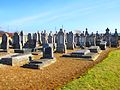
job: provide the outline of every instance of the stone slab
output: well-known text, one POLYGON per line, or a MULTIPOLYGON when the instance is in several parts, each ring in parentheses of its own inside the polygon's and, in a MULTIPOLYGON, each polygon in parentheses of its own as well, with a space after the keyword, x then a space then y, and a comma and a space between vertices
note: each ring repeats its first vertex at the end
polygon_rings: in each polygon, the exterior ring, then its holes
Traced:
POLYGON ((72 56, 69 54, 64 54, 63 57, 75 58, 79 59, 90 60, 95 61, 99 55, 98 53, 90 53, 85 55, 79 56, 80 55, 76 56, 72 56))
POLYGON ((74 55, 72 56, 76 55, 80 56, 85 55, 91 52, 89 51, 91 50, 78 50, 76 51, 71 53, 71 55, 74 55))
POLYGON ((54 59, 42 59, 34 61, 30 61, 30 63, 24 65, 23 67, 25 68, 38 69, 43 69, 43 68, 48 66, 51 65, 51 64, 56 62, 56 61, 55 57, 54 59))
POLYGON ((100 53, 101 51, 100 47, 98 46, 92 46, 88 48, 90 51, 90 52, 95 53, 100 53))
POLYGON ((6 49, 0 49, 0 52, 8 52, 8 50, 6 49))
POLYGON ((14 53, 31 53, 32 49, 14 49, 14 53))
POLYGON ((7 56, 3 58, 1 58, 0 63, 13 66, 21 66, 27 63, 29 63, 29 56, 31 56, 31 54, 15 54, 17 55, 7 56))

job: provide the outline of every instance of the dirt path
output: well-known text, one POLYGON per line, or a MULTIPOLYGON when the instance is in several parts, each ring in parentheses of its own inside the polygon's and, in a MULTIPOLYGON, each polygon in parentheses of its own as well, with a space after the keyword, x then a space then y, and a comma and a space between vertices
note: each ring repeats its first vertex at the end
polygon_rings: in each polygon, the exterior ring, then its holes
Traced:
POLYGON ((93 66, 97 63, 98 63, 102 60, 108 55, 109 51, 114 50, 112 49, 107 49, 107 50, 101 53, 97 60, 93 62, 94 61, 78 60, 69 58, 65 58, 61 57, 61 58, 59 57, 63 54, 55 54, 55 56, 57 60, 57 62, 52 65, 49 66, 41 70, 27 69, 26 68, 14 67, 8 66, 4 68, 0 68, 0 90, 8 90, 13 89, 18 90, 50 90, 59 86, 61 86, 65 84, 75 78, 76 78, 81 75, 88 70, 88 68, 92 67, 93 66))

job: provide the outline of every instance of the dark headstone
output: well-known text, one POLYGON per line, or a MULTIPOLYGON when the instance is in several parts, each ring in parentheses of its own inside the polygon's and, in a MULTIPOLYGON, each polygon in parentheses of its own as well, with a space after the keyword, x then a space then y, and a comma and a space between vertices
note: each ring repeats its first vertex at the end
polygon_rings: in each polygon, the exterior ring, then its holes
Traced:
POLYGON ((53 59, 53 51, 52 47, 48 46, 48 47, 43 48, 43 55, 42 59, 53 59))
POLYGON ((6 33, 5 32, 2 36, 1 50, 2 49, 3 49, 7 50, 9 47, 9 43, 8 34, 6 33))
POLYGON ((100 49, 102 50, 106 50, 106 46, 107 42, 105 41, 101 41, 100 44, 100 49))

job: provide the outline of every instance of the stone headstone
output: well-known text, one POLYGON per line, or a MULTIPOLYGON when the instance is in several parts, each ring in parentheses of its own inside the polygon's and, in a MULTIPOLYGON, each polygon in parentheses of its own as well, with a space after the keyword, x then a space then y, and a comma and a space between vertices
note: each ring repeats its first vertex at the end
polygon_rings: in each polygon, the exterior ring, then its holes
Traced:
POLYGON ((23 47, 24 45, 24 35, 22 30, 20 33, 20 40, 22 41, 20 41, 23 47))
POLYGON ((71 53, 71 55, 76 56, 74 55, 79 56, 85 55, 91 52, 90 51, 90 50, 78 50, 76 51, 71 53))
POLYGON ((36 40, 33 40, 31 33, 28 33, 27 37, 27 41, 24 46, 24 48, 34 49, 36 46, 36 40))
POLYGON ((111 34, 108 32, 110 31, 107 27, 106 32, 107 33, 105 33, 103 38, 105 38, 103 40, 107 42, 107 46, 110 46, 111 44, 110 39, 111 41, 111 34))
POLYGON ((47 43, 42 45, 43 47, 42 46, 43 49, 49 47, 49 44, 47 43))
POLYGON ((19 39, 21 39, 18 33, 16 32, 15 31, 13 38, 13 48, 16 49, 22 49, 22 47, 21 40, 19 39))
POLYGON ((57 43, 58 38, 57 35, 58 35, 57 30, 56 33, 52 36, 54 37, 53 42, 56 43, 57 43))
POLYGON ((6 33, 5 32, 2 36, 2 38, 1 49, 5 49, 5 50, 9 49, 9 43, 8 34, 6 33))
POLYGON ((36 47, 38 39, 37 33, 34 33, 33 36, 33 40, 35 48, 36 47))
POLYGON ((56 52, 63 53, 67 52, 66 51, 65 38, 65 31, 64 33, 62 29, 60 29, 59 33, 58 31, 57 39, 58 37, 57 43, 56 52))
POLYGON ((91 46, 96 46, 96 38, 95 34, 92 33, 89 37, 89 39, 91 46))
POLYGON ((111 41, 110 39, 111 45, 111 47, 118 47, 119 45, 118 36, 117 29, 115 29, 115 31, 114 35, 111 35, 111 41))
POLYGON ((80 39, 79 41, 80 37, 80 34, 78 33, 75 34, 75 40, 74 38, 76 46, 80 46, 80 39))
POLYGON ((107 42, 105 41, 101 41, 100 44, 100 49, 102 50, 106 50, 106 48, 107 42))
POLYGON ((100 53, 101 50, 99 46, 92 46, 88 48, 90 51, 90 52, 95 53, 100 53))
POLYGON ((67 34, 67 49, 74 49, 74 33, 73 35, 72 31, 68 33, 67 34))
POLYGON ((91 38, 88 36, 86 36, 86 47, 90 47, 91 45, 91 43, 89 39, 91 38))
POLYGON ((44 34, 42 31, 41 36, 42 45, 48 43, 48 36, 45 30, 44 29, 44 34))
POLYGON ((37 33, 33 33, 33 41, 34 39, 37 43, 38 39, 37 33))
POLYGON ((43 58, 46 59, 53 59, 53 49, 49 46, 43 49, 43 58))
POLYGON ((51 31, 48 36, 48 43, 53 43, 53 35, 51 31))
POLYGON ((41 38, 41 33, 38 32, 37 35, 38 33, 38 42, 41 46, 42 43, 41 38))
POLYGON ((80 47, 85 47, 86 41, 86 36, 84 34, 84 32, 80 34, 79 43, 80 41, 80 47))
POLYGON ((32 36, 31 33, 28 33, 27 39, 28 38, 27 40, 30 42, 32 40, 32 36))
POLYGON ((101 42, 103 36, 99 34, 98 35, 98 30, 96 33, 96 46, 100 46, 100 42, 101 42))

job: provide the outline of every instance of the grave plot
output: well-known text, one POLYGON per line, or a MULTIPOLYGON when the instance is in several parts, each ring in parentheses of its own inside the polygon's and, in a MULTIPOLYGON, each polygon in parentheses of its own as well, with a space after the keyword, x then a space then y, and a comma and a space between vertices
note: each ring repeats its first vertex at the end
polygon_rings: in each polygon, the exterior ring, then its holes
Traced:
POLYGON ((42 69, 44 67, 51 65, 51 64, 56 62, 56 60, 53 55, 53 48, 48 45, 49 46, 44 47, 43 50, 43 57, 41 57, 41 59, 35 61, 31 59, 33 58, 31 58, 30 63, 27 64, 22 67, 28 68, 37 69, 42 69))
POLYGON ((22 49, 14 49, 14 53, 31 53, 32 49, 26 49, 28 48, 24 49, 26 48, 22 49))
POLYGON ((101 50, 106 50, 107 47, 106 46, 107 42, 106 41, 102 41, 101 40, 100 45, 101 50))
POLYGON ((90 52, 95 53, 101 53, 101 50, 99 46, 92 46, 87 49, 90 50, 90 52))
POLYGON ((43 68, 48 66, 51 65, 51 64, 56 62, 56 61, 55 57, 54 59, 41 59, 34 61, 33 60, 31 61, 27 64, 23 65, 24 68, 39 69, 43 69, 43 68))
POLYGON ((29 56, 31 56, 31 54, 16 54, 12 55, 8 55, 3 57, 1 57, 0 63, 13 66, 21 66, 27 63, 29 63, 29 56))
POLYGON ((78 58, 83 58, 87 60, 93 60, 93 61, 100 55, 97 53, 93 53, 89 51, 91 50, 79 50, 71 53, 65 54, 64 53, 63 57, 67 57, 78 58))
POLYGON ((0 52, 8 52, 8 50, 4 49, 0 49, 0 52))

